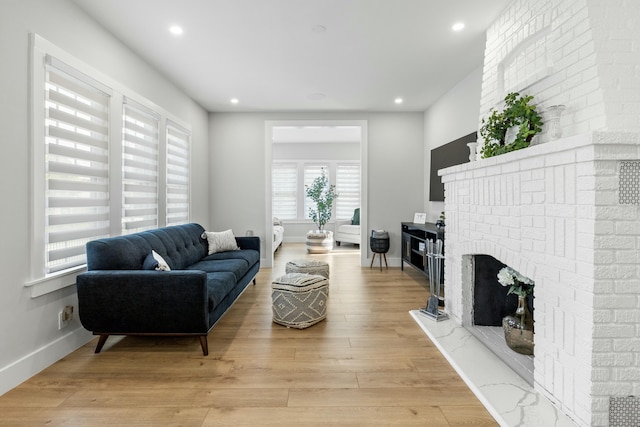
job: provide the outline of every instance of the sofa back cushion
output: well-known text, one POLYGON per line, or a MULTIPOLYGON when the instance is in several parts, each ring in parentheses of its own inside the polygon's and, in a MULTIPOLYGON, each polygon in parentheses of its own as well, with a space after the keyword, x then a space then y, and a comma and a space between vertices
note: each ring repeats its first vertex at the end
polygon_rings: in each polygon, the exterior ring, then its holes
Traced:
POLYGON ((154 250, 163 257, 172 270, 181 270, 197 262, 207 255, 207 241, 201 238, 204 228, 198 224, 192 223, 155 229, 133 234, 95 240, 87 243, 86 247, 87 255, 87 270, 141 270, 146 257, 154 250))

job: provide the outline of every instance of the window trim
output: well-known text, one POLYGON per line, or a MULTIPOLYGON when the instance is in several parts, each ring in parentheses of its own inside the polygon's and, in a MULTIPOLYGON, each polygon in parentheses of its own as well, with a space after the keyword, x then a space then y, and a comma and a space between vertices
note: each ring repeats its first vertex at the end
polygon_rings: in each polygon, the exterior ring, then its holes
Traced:
MULTIPOLYGON (((31 150, 30 161, 30 214, 31 221, 30 238, 30 258, 29 277, 24 281, 24 286, 30 288, 32 298, 44 295, 75 284, 76 276, 80 273, 86 271, 86 264, 50 274, 44 274, 45 256, 45 198, 46 186, 44 165, 45 161, 45 148, 43 143, 45 136, 44 122, 45 118, 45 64, 48 56, 67 65, 70 72, 88 79, 110 91, 109 122, 110 226, 110 236, 121 235, 122 223, 122 135, 124 99, 128 98, 147 108, 156 112, 162 116, 160 129, 163 133, 168 120, 180 126, 192 135, 191 126, 168 111, 109 77, 37 34, 31 32, 29 47, 30 51, 29 140, 31 150)), ((166 150, 166 140, 160 139, 160 150, 166 150)), ((159 226, 166 224, 166 215, 159 217, 159 226)), ((189 165, 189 182, 192 183, 191 177, 192 169, 189 165)), ((189 211, 191 212, 191 198, 189 198, 189 211)), ((163 163, 159 169, 164 169, 163 163)))

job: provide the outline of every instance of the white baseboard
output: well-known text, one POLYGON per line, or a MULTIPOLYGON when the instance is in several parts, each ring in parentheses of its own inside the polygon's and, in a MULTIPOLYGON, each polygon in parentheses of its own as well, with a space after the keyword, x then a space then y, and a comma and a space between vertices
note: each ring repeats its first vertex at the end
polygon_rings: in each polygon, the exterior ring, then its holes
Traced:
POLYGON ((0 395, 4 394, 41 371, 85 344, 94 338, 92 333, 81 327, 76 329, 14 362, 4 367, 0 368, 0 395))

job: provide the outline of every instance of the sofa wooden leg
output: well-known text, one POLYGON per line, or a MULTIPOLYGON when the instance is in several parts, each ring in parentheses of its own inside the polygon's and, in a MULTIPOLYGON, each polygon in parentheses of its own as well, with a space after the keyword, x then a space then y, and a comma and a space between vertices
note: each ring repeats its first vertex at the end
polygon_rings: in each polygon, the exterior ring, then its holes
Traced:
POLYGON ((95 354, 100 353, 100 352, 107 340, 109 336, 108 334, 101 334, 98 341, 97 345, 95 349, 95 354))
POLYGON ((199 336, 200 343, 202 348, 203 355, 206 356, 208 355, 208 346, 207 335, 203 335, 205 336, 199 336))
POLYGON ((253 285, 255 286, 257 282, 256 283, 256 278, 254 278, 253 281, 253 285))

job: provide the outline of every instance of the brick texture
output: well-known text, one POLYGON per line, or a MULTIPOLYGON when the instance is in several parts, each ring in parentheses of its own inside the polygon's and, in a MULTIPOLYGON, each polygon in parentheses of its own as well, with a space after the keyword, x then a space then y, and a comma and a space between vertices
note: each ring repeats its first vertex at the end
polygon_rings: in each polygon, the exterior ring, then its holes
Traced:
POLYGON ((535 336, 534 385, 581 426, 609 426, 609 400, 614 397, 640 394, 640 206, 620 203, 619 190, 621 160, 640 160, 640 0, 513 0, 487 31, 479 118, 486 117, 492 108, 501 108, 505 94, 515 91, 532 96, 547 123, 528 149, 440 171, 445 187, 445 207, 447 222, 445 273, 446 305, 450 316, 463 324, 472 323, 472 254, 488 254, 535 280, 535 336), (565 105, 561 120, 562 138, 554 140, 548 121, 548 106, 565 105))

